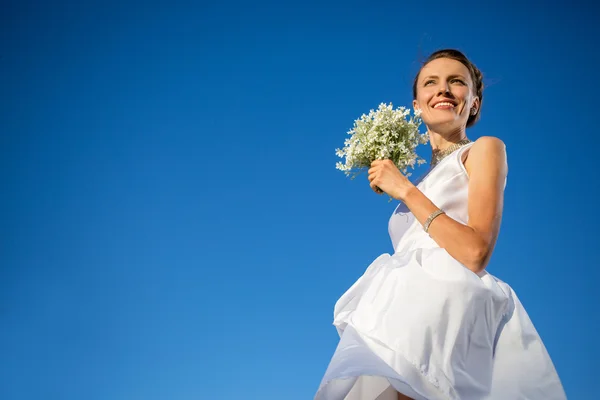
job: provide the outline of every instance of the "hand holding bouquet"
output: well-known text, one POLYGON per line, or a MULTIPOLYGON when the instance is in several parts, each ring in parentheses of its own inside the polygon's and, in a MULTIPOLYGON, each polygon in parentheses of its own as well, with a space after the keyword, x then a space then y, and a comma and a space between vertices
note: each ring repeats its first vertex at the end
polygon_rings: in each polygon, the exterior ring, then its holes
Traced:
POLYGON ((374 190, 380 193, 385 191, 392 197, 398 198, 393 193, 393 184, 388 181, 402 179, 398 177, 394 179, 384 179, 385 187, 380 188, 374 181, 380 180, 382 173, 387 178, 393 175, 392 166, 395 172, 402 171, 404 180, 409 174, 408 169, 427 162, 417 155, 415 150, 418 145, 427 143, 429 135, 420 133, 418 129, 421 122, 419 111, 415 112, 414 118, 409 116, 410 111, 404 107, 400 107, 394 110, 392 104, 381 103, 377 111, 371 110, 368 115, 363 114, 354 124, 353 128, 347 133, 351 136, 345 140, 343 149, 336 149, 336 155, 341 158, 345 158, 345 163, 337 162, 335 167, 353 179, 362 172, 369 168, 369 179, 374 190))

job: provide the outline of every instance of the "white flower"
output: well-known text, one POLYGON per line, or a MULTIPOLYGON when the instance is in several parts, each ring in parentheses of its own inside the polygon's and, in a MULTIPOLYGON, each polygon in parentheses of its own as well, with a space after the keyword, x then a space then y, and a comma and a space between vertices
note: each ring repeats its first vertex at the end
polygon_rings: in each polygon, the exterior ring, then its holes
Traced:
POLYGON ((391 159, 404 174, 411 176, 406 170, 422 164, 426 161, 419 157, 415 150, 418 145, 427 143, 429 135, 420 133, 418 129, 421 123, 420 110, 414 110, 414 116, 410 118, 410 110, 402 106, 394 110, 392 104, 381 103, 376 111, 371 109, 368 114, 362 114, 360 118, 354 122, 353 128, 347 132, 351 136, 344 141, 344 147, 336 150, 336 155, 341 158, 345 158, 345 163, 337 162, 335 167, 353 178, 361 172, 369 168, 372 162, 377 159, 391 159))

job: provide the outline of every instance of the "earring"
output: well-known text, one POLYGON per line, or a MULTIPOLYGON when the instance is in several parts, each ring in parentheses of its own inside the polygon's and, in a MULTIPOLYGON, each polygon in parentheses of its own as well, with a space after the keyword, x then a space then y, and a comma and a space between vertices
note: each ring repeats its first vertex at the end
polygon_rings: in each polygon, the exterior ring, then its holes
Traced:
POLYGON ((472 108, 470 114, 473 116, 477 114, 477 110, 476 108, 472 108))

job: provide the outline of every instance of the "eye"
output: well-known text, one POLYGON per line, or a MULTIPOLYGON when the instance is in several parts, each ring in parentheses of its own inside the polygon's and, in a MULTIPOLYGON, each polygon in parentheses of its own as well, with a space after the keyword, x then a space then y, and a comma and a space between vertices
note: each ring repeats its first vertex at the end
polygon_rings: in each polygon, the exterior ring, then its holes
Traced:
POLYGON ((432 79, 428 80, 427 79, 424 83, 424 86, 429 86, 427 85, 431 84, 436 82, 432 79))
POLYGON ((461 79, 457 78, 453 78, 451 81, 451 83, 460 83, 458 84, 466 85, 466 83, 461 79))

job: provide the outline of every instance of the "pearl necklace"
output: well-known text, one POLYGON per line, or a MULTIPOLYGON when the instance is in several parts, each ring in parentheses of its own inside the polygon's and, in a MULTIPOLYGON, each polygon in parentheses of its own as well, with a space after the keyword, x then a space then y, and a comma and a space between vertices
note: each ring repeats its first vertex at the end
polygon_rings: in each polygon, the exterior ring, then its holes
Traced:
POLYGON ((439 151, 433 154, 431 162, 432 167, 436 165, 440 162, 447 156, 459 148, 464 146, 467 144, 471 143, 471 140, 467 139, 463 139, 453 144, 446 149, 442 151, 439 151))

